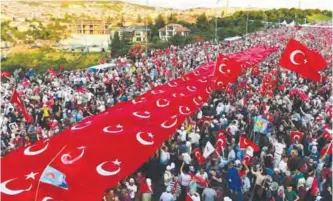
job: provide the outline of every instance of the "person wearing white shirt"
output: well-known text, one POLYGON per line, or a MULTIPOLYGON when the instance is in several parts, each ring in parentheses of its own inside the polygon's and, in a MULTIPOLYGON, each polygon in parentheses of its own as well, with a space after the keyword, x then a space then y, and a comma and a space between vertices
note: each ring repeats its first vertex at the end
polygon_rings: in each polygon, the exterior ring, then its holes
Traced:
POLYGON ((130 197, 133 201, 135 198, 135 196, 137 191, 137 187, 134 182, 134 180, 132 177, 129 181, 129 184, 127 181, 126 184, 127 188, 129 192, 130 197))
POLYGON ((171 190, 171 187, 167 187, 166 190, 166 192, 163 192, 160 197, 159 201, 175 201, 175 199, 172 193, 171 192, 172 188, 171 190))
POLYGON ((164 184, 166 187, 170 185, 170 184, 173 180, 173 176, 171 172, 171 167, 169 164, 166 168, 164 175, 164 184))
POLYGON ((201 138, 200 134, 196 133, 194 130, 194 128, 191 133, 189 135, 190 140, 191 144, 197 144, 198 146, 199 142, 200 138, 201 138))
POLYGON ((164 165, 166 165, 170 159, 170 153, 168 152, 168 148, 166 146, 162 146, 162 148, 160 150, 160 163, 164 165))
POLYGON ((288 162, 288 157, 285 156, 280 162, 278 166, 278 168, 280 171, 285 173, 288 169, 287 160, 288 162))
POLYGON ((182 126, 180 131, 179 129, 178 131, 180 138, 180 139, 183 143, 185 140, 186 142, 187 132, 184 127, 185 126, 182 126))
POLYGON ((190 196, 192 200, 193 201, 201 201, 200 196, 200 194, 196 192, 195 192, 191 195, 190 196))
POLYGON ((275 152, 274 155, 274 167, 277 168, 281 160, 283 152, 286 147, 286 145, 285 144, 278 141, 274 141, 275 152))
POLYGON ((235 135, 238 130, 238 127, 235 122, 232 122, 231 125, 228 126, 228 128, 232 135, 235 135))

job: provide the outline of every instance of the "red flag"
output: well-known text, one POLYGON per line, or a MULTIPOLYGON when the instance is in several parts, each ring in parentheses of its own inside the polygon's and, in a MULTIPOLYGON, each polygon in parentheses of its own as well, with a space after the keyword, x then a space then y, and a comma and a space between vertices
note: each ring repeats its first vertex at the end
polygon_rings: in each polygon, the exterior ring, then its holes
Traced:
POLYGON ((205 162, 205 160, 200 149, 201 148, 197 148, 192 151, 193 154, 196 158, 199 164, 199 165, 203 165, 205 162))
POLYGON ((188 117, 196 113, 203 103, 207 101, 210 95, 209 82, 202 82, 198 80, 210 75, 213 71, 213 65, 204 65, 206 70, 202 67, 197 68, 199 75, 185 83, 180 79, 173 80, 173 85, 163 84, 130 101, 120 103, 97 115, 88 117, 74 126, 51 138, 39 141, 30 146, 18 149, 10 153, 1 159, 2 175, 1 200, 11 201, 24 200, 42 200, 49 197, 55 200, 100 200, 105 189, 117 186, 119 182, 131 174, 152 156, 165 140, 169 139, 188 117), (95 188, 90 188, 92 183, 95 188), (110 147, 105 149, 100 147, 110 147))
POLYGON ((22 112, 23 115, 27 123, 31 123, 33 122, 33 118, 31 117, 27 111, 27 110, 24 104, 21 100, 19 95, 15 89, 13 93, 13 94, 10 101, 11 101, 11 102, 16 104, 20 112, 22 112))
POLYGON ((333 131, 333 130, 326 128, 325 127, 323 134, 323 138, 327 139, 328 141, 332 141, 333 137, 332 139, 333 131))
POLYGON ((248 138, 243 136, 242 134, 239 139, 239 145, 241 149, 245 149, 249 147, 250 147, 256 152, 258 152, 260 150, 258 145, 257 145, 249 139, 248 138))
POLYGON ((1 77, 10 77, 11 75, 9 71, 4 71, 1 73, 1 77))
POLYGON ((252 70, 252 74, 255 76, 259 75, 260 71, 258 67, 254 67, 252 70))
POLYGON ((85 89, 81 86, 77 88, 77 92, 84 94, 86 93, 85 89))
POLYGON ((64 71, 65 67, 64 69, 64 64, 61 64, 60 67, 60 71, 64 71))
POLYGON ((291 133, 290 131, 290 136, 292 140, 292 141, 294 144, 296 140, 297 141, 300 142, 302 139, 304 135, 305 134, 299 131, 292 131, 291 133))
POLYGON ((186 197, 185 201, 193 201, 193 200, 190 195, 191 194, 187 194, 186 197))
POLYGON ((220 82, 229 83, 235 83, 238 77, 241 73, 241 67, 239 63, 234 59, 229 58, 221 54, 217 58, 215 70, 214 74, 213 79, 215 79, 217 84, 220 82))
POLYGON ((319 191, 318 181, 317 180, 315 176, 311 187, 311 193, 310 191, 311 195, 316 196, 319 191))
POLYGON ((197 181, 199 183, 201 184, 199 185, 206 186, 208 185, 208 183, 204 178, 199 175, 191 175, 191 177, 197 181))
POLYGON ((106 63, 105 62, 104 58, 103 58, 101 59, 100 59, 99 63, 102 64, 106 63))
POLYGON ((51 75, 56 76, 57 72, 52 68, 50 68, 49 70, 48 68, 48 73, 51 75))
POLYGON ((305 46, 299 42, 293 39, 291 39, 287 45, 281 57, 279 64, 282 67, 290 70, 296 72, 302 76, 306 78, 309 78, 316 81, 319 81, 320 79, 319 71, 324 69, 327 65, 326 61, 324 59, 320 54, 310 50, 305 46))
POLYGON ((206 54, 206 59, 208 64, 210 61, 210 59, 209 54, 206 54))
POLYGON ((221 133, 221 136, 219 133, 215 146, 216 150, 220 153, 222 152, 222 148, 225 148, 227 145, 227 136, 223 135, 223 133, 221 133))
POLYGON ((327 155, 328 153, 328 155, 332 155, 332 142, 331 142, 328 144, 321 150, 320 155, 321 158, 327 155))

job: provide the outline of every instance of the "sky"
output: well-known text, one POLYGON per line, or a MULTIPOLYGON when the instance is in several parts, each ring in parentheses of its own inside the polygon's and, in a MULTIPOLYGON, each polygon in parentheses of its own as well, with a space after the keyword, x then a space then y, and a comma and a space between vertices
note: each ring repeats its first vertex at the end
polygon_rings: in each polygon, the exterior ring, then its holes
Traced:
MULTIPOLYGON (((327 9, 333 9, 332 3, 333 5, 332 0, 229 0, 229 6, 232 7, 249 7, 247 6, 258 8, 290 8, 299 6, 299 1, 301 1, 301 8, 304 9, 310 8, 327 9)), ((217 0, 123 0, 128 2, 142 4, 147 4, 147 1, 149 6, 168 7, 170 8, 185 9, 197 7, 210 7, 212 8, 217 6, 222 7, 226 6, 227 0, 219 0, 219 3, 217 3, 217 0)))

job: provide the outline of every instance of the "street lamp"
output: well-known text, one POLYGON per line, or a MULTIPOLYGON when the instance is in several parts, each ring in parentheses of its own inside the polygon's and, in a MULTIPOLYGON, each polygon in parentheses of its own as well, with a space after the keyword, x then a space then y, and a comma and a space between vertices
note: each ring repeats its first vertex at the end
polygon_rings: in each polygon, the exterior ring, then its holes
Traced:
POLYGON ((249 16, 249 9, 253 8, 252 7, 250 4, 248 7, 247 13, 246 26, 246 37, 248 33, 249 16))

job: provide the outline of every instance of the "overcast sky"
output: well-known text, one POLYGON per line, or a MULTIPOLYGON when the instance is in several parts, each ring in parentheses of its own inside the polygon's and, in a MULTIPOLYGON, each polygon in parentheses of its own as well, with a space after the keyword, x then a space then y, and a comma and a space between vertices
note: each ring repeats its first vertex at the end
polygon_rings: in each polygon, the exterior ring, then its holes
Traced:
MULTIPOLYGON (((135 3, 143 4, 147 4, 151 6, 168 7, 182 9, 197 7, 222 7, 226 6, 226 0, 220 0, 218 4, 216 0, 123 0, 125 1, 135 3)), ((299 0, 229 0, 229 7, 246 7, 249 5, 253 7, 262 8, 280 8, 282 7, 287 8, 298 7, 299 3, 299 0)), ((301 9, 309 8, 330 9, 333 8, 332 4, 332 0, 301 0, 301 9)))

